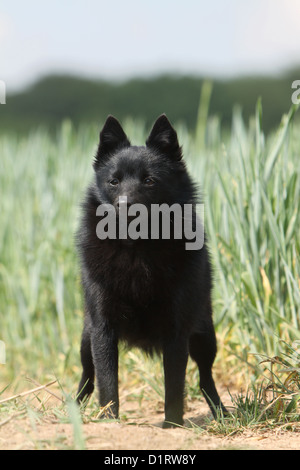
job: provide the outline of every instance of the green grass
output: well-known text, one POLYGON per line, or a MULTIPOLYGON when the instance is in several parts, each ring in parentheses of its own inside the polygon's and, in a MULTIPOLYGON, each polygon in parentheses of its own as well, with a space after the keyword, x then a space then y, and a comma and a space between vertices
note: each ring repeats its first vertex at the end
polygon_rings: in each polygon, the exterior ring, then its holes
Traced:
POLYGON ((299 432, 300 426, 300 365, 299 342, 294 342, 294 347, 288 345, 286 353, 270 358, 264 355, 263 360, 260 361, 260 383, 254 384, 245 391, 240 393, 231 395, 232 404, 229 408, 229 416, 223 416, 220 412, 217 419, 207 424, 204 429, 194 425, 193 428, 198 432, 204 431, 218 435, 224 435, 229 436, 241 433, 247 429, 255 432, 268 431, 275 429, 281 428, 281 430, 295 431, 299 432))
MULTIPOLYGON (((207 120, 207 100, 203 96, 196 133, 190 134, 182 124, 177 127, 188 165, 193 176, 202 186, 205 210, 205 221, 215 274, 214 303, 214 316, 219 346, 219 353, 216 367, 225 378, 254 381, 261 377, 254 353, 274 357, 300 337, 300 212, 299 208, 300 194, 300 127, 293 122, 294 108, 283 119, 278 131, 265 137, 261 128, 261 104, 257 104, 256 115, 247 123, 243 123, 239 109, 235 110, 231 132, 224 133, 216 116, 207 120)), ((6 345, 6 365, 0 365, 0 392, 12 381, 11 393, 20 386, 20 379, 26 375, 44 381, 54 376, 65 382, 74 394, 80 371, 79 346, 82 323, 82 300, 77 259, 74 244, 74 233, 78 224, 79 206, 84 189, 92 177, 92 161, 97 145, 99 130, 97 126, 83 126, 76 130, 66 121, 53 138, 45 129, 39 129, 22 138, 10 135, 0 135, 0 155, 1 161, 0 184, 0 338, 6 345)), ((163 393, 162 370, 155 364, 159 372, 155 376, 143 371, 144 357, 135 351, 131 354, 121 353, 120 376, 127 380, 131 372, 137 374, 133 380, 137 387, 140 376, 160 397, 163 393)), ((142 123, 129 119, 123 124, 133 143, 144 144, 147 132, 142 123)), ((198 380, 194 366, 189 364, 188 393, 196 396, 198 380)), ((77 435, 80 447, 80 431, 77 435)))

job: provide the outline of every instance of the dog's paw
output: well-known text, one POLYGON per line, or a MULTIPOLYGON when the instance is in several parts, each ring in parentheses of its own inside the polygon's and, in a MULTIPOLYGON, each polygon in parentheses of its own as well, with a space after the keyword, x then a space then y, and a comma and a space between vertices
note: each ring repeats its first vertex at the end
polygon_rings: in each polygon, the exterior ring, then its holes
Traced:
POLYGON ((183 420, 180 422, 174 422, 168 421, 164 421, 162 427, 164 429, 169 429, 173 428, 180 427, 183 425, 183 420))

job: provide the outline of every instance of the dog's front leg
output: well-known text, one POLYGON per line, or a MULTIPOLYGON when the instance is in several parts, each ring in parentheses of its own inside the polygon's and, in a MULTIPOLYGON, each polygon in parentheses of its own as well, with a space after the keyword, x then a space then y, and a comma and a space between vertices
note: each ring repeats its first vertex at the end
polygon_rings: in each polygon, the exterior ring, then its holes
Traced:
POLYGON ((91 334, 92 346, 92 353, 99 393, 100 406, 105 408, 111 401, 112 403, 109 409, 105 411, 104 415, 111 418, 118 418, 119 412, 118 381, 118 339, 115 331, 102 316, 94 323, 91 334))
POLYGON ((165 379, 165 421, 163 425, 164 428, 172 427, 177 424, 182 426, 183 422, 184 394, 186 368, 188 357, 188 351, 187 340, 180 338, 170 338, 164 343, 163 354, 163 359, 165 379))

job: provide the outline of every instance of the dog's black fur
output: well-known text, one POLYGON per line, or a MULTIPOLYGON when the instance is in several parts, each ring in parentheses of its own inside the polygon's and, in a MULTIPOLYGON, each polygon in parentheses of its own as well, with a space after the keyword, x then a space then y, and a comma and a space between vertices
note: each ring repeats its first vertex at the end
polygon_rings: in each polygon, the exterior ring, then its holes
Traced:
POLYGON ((188 353, 197 362, 200 374, 200 387, 213 413, 220 407, 225 411, 216 390, 211 371, 216 352, 216 342, 212 318, 211 295, 211 267, 206 246, 199 250, 185 250, 185 240, 142 240, 98 239, 95 229, 100 218, 95 215, 98 204, 111 203, 118 209, 118 197, 126 195, 128 204, 141 203, 148 207, 152 204, 195 204, 197 200, 197 191, 186 170, 176 132, 164 114, 157 119, 144 147, 131 146, 119 122, 113 116, 108 117, 100 135, 100 142, 94 163, 95 179, 89 188, 83 206, 83 216, 78 234, 78 245, 81 261, 82 281, 85 298, 85 317, 81 348, 83 372, 78 391, 78 401, 82 402, 93 392, 95 372, 100 396, 100 405, 105 406, 112 400, 111 415, 117 418, 119 413, 118 382, 118 342, 123 339, 128 345, 137 346, 150 353, 154 350, 162 352, 165 377, 165 426, 183 423, 184 384, 188 353))

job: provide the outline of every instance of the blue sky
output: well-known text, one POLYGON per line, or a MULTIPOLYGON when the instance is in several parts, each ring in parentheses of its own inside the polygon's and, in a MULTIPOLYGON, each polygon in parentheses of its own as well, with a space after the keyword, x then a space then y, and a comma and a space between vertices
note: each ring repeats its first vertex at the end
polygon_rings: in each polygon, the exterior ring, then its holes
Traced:
POLYGON ((171 71, 183 73, 192 73, 225 77, 251 73, 274 74, 300 62, 300 0, 147 0, 113 0, 109 2, 100 0, 0 0, 0 79, 5 81, 8 90, 19 88, 50 72, 62 72, 73 73, 89 77, 99 77, 119 79, 171 71))

